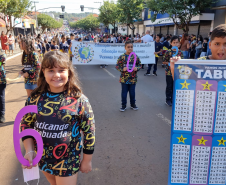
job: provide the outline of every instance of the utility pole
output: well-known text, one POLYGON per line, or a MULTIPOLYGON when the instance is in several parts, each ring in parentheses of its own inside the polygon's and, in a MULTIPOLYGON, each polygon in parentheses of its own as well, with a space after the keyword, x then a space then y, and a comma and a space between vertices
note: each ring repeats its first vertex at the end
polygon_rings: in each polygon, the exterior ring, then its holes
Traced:
POLYGON ((34 2, 35 9, 36 21, 36 28, 38 31, 38 23, 37 16, 36 7, 36 3, 40 3, 36 1, 32 1, 34 2))

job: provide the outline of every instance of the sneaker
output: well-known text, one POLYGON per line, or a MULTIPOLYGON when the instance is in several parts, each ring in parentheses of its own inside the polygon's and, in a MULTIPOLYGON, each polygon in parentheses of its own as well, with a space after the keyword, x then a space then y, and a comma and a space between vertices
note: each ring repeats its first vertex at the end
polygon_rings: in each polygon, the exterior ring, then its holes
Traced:
POLYGON ((138 107, 134 104, 135 105, 131 105, 131 109, 136 110, 138 110, 138 107))
POLYGON ((170 100, 168 100, 164 103, 167 104, 165 105, 172 106, 172 104, 170 100))
POLYGON ((5 116, 4 115, 0 117, 0 123, 5 123, 5 116))
POLYGON ((122 106, 120 109, 121 112, 124 112, 126 110, 126 106, 122 106))
POLYGON ((103 66, 100 66, 100 68, 103 68, 103 66))
POLYGON ((154 73, 151 75, 156 76, 157 76, 157 73, 154 73))
POLYGON ((150 73, 145 73, 144 76, 150 76, 150 73))

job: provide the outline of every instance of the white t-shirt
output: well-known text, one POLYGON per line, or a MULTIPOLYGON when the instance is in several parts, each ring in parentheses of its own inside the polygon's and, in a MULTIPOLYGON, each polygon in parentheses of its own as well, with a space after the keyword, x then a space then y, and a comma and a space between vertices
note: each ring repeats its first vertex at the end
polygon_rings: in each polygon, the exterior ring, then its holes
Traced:
POLYGON ((153 37, 147 34, 146 35, 141 38, 141 40, 144 42, 142 43, 148 42, 152 42, 153 41, 153 37))
POLYGON ((51 42, 52 38, 50 35, 48 38, 48 42, 51 42))

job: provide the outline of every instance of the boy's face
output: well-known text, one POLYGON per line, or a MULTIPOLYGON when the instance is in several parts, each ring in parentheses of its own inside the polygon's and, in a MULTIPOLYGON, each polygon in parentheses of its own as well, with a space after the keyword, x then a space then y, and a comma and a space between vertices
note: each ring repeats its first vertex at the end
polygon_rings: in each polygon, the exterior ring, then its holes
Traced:
POLYGON ((223 37, 216 37, 212 40, 211 41, 210 43, 209 41, 209 47, 211 50, 212 54, 212 58, 216 60, 225 60, 226 58, 226 37, 222 38, 223 37))
POLYGON ((132 51, 133 53, 133 44, 127 44, 125 48, 126 52, 130 54, 132 51))
POLYGON ((160 40, 159 36, 156 36, 156 41, 159 42, 160 40))

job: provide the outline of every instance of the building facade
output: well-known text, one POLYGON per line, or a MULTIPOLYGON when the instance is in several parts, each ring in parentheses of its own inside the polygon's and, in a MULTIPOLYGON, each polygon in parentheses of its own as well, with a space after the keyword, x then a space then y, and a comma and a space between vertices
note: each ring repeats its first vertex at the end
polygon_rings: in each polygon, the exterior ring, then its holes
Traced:
MULTIPOLYGON (((144 21, 145 31, 150 29, 151 34, 158 34, 160 33, 164 35, 168 34, 177 35, 181 35, 183 34, 183 30, 177 28, 173 21, 169 16, 169 14, 159 14, 157 15, 157 19, 153 22, 152 23, 151 18, 154 14, 154 12, 150 11, 148 10, 150 9, 145 9, 144 16, 144 21)), ((202 13, 202 15, 199 15, 192 18, 189 27, 189 34, 202 35, 203 37, 207 37, 209 32, 213 29, 214 25, 214 21, 215 15, 214 13, 210 11, 211 12, 202 13)))

